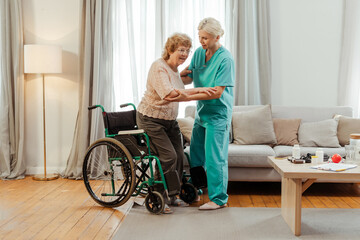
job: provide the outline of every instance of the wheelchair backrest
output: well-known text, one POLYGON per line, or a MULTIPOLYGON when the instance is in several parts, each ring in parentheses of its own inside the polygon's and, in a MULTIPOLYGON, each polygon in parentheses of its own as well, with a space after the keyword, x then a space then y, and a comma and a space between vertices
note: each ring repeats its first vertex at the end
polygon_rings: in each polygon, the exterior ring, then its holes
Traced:
POLYGON ((103 112, 103 116, 105 128, 107 128, 109 134, 116 134, 120 131, 131 130, 137 129, 138 128, 136 122, 136 110, 130 110, 132 111, 114 112, 103 112))

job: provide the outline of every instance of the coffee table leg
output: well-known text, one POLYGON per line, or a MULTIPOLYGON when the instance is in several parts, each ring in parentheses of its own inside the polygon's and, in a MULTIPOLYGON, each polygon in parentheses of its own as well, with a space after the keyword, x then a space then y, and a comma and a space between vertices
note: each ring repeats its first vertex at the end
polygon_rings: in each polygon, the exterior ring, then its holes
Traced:
POLYGON ((292 179, 283 177, 282 180, 281 204, 281 212, 284 219, 291 229, 293 233, 298 237, 301 233, 301 208, 302 186, 302 179, 292 179))

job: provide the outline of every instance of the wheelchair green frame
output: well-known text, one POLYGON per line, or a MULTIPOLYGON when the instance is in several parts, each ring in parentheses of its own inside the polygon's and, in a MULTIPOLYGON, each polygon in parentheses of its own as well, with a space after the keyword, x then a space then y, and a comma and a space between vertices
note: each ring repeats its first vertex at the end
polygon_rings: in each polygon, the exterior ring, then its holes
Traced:
MULTIPOLYGON (((155 184, 162 184, 164 187, 166 193, 166 197, 169 198, 168 193, 168 188, 166 183, 165 178, 161 165, 159 158, 151 153, 149 136, 145 132, 137 133, 131 133, 132 130, 128 130, 131 132, 125 135, 131 135, 139 139, 144 139, 140 137, 143 136, 145 139, 147 152, 140 156, 134 156, 131 154, 134 161, 135 178, 131 181, 135 180, 134 185, 134 191, 131 196, 137 196, 142 193, 145 188, 148 188, 146 192, 151 192, 155 184), (155 160, 158 167, 161 178, 160 181, 154 179, 153 159, 155 160), (138 176, 136 170, 140 170, 141 174, 142 175, 138 176), (149 168, 150 170, 150 176, 146 173, 149 168), (138 165, 141 164, 141 166, 138 165)), ((115 188, 115 184, 114 173, 111 176, 112 193, 102 193, 101 196, 118 196, 115 188)), ((110 134, 108 128, 105 123, 105 138, 111 138, 121 143, 120 141, 115 138, 123 134, 110 134)), ((111 171, 114 172, 113 163, 115 161, 121 162, 122 158, 114 157, 113 159, 110 155, 108 159, 111 171)), ((102 105, 95 105, 88 107, 89 111, 100 107, 103 115, 107 113, 102 105)), ((120 107, 132 106, 135 111, 136 109, 135 104, 130 103, 120 105, 120 107)), ((116 207, 122 205, 123 203, 110 206, 111 207, 116 207)), ((104 206, 109 207, 109 205, 103 204, 104 206)), ((101 204, 102 203, 94 199, 95 200, 101 204)), ((85 168, 85 164, 83 170, 83 172, 85 168)), ((91 150, 89 148, 88 152, 91 150)), ((91 194, 89 190, 88 188, 89 193, 91 194)))

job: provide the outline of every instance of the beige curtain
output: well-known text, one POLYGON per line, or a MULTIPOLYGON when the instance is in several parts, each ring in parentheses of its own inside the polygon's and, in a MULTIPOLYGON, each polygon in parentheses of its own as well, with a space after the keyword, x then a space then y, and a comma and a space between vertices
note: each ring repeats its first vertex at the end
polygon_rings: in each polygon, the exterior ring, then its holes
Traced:
POLYGON ((271 66, 270 31, 269 0, 226 0, 226 26, 225 33, 229 35, 226 39, 226 44, 233 55, 235 63, 236 76, 234 93, 235 105, 269 104, 271 101, 271 66))
POLYGON ((8 179, 23 178, 25 173, 26 167, 23 154, 24 144, 24 85, 23 62, 23 32, 21 0, 1 0, 0 3, 0 77, 0 166, 0 177, 3 179, 8 179))
POLYGON ((102 118, 100 110, 93 110, 91 113, 87 108, 88 106, 100 104, 104 106, 107 111, 114 111, 114 92, 112 72, 113 50, 112 37, 111 16, 112 0, 83 0, 81 8, 82 10, 82 37, 80 45, 82 47, 80 59, 80 73, 81 73, 79 85, 79 107, 73 141, 72 147, 63 176, 69 178, 78 179, 82 177, 82 163, 88 146, 95 140, 104 136, 104 130, 102 118))

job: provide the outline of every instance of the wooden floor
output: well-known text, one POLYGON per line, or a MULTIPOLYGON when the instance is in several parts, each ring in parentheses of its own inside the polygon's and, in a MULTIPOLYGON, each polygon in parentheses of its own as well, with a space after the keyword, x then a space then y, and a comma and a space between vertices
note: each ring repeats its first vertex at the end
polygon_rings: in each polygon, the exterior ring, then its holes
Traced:
MULTIPOLYGON (((82 181, 60 179, 48 182, 33 181, 31 177, 26 177, 25 179, 8 181, 0 180, 0 239, 110 239, 116 232, 131 207, 132 201, 128 201, 125 205, 115 209, 104 208, 95 203, 89 196, 82 181)), ((311 186, 303 195, 302 204, 304 208, 360 208, 360 184, 325 184, 318 183, 311 186)), ((256 183, 230 182, 229 187, 229 207, 280 207, 281 199, 280 195, 281 187, 280 183, 256 183)), ((198 206, 208 201, 207 195, 203 195, 200 202, 191 206, 198 206)))

